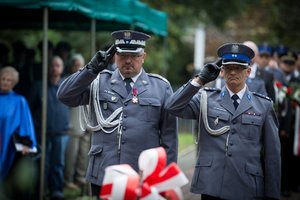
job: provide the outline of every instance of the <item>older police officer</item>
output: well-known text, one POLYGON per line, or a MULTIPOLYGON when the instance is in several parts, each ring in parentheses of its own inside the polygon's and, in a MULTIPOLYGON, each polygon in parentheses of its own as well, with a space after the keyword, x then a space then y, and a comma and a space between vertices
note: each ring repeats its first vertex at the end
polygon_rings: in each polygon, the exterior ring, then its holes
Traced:
POLYGON ((142 66, 146 56, 145 49, 146 41, 150 36, 140 32, 125 30, 113 32, 112 35, 115 39, 115 44, 105 52, 99 51, 84 68, 75 73, 63 82, 57 94, 58 98, 67 105, 72 107, 82 105, 89 105, 83 109, 84 116, 83 120, 88 128, 93 129, 92 144, 89 154, 90 158, 86 179, 92 183, 92 194, 98 196, 103 179, 105 168, 111 165, 128 163, 138 172, 138 157, 143 150, 160 146, 164 147, 167 153, 168 163, 177 161, 177 148, 178 143, 177 134, 177 124, 176 117, 168 114, 164 108, 166 100, 173 92, 169 82, 165 79, 158 75, 146 73, 142 66), (104 70, 107 67, 109 60, 115 55, 115 61, 118 68, 114 71, 104 70))
POLYGON ((262 199, 269 198, 280 199, 280 143, 278 135, 278 123, 273 108, 272 102, 268 97, 255 93, 249 91, 245 82, 251 71, 249 64, 254 55, 253 51, 248 47, 242 44, 236 43, 230 43, 222 46, 218 49, 218 56, 221 57, 217 62, 205 65, 198 75, 173 94, 166 107, 169 112, 179 117, 193 119, 199 119, 199 131, 198 139, 200 146, 191 188, 191 192, 195 193, 202 194, 202 200, 209 199, 234 199, 238 200, 245 199, 262 199), (220 70, 223 70, 226 85, 221 89, 203 88, 203 85, 217 78, 220 70))

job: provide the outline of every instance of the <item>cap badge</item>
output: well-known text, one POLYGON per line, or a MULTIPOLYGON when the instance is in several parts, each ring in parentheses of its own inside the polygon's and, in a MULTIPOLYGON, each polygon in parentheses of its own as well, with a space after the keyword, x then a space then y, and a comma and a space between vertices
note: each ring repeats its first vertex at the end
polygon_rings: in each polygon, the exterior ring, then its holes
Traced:
POLYGON ((234 46, 233 44, 231 50, 232 52, 233 53, 238 53, 239 51, 239 46, 234 44, 234 46))
POLYGON ((124 39, 131 39, 131 32, 127 31, 125 31, 124 34, 124 39))

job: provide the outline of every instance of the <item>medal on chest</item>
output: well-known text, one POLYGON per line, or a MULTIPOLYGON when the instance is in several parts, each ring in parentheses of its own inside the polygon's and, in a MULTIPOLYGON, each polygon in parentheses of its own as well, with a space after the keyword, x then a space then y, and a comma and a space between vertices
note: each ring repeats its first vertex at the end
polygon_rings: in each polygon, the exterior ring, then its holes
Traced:
POLYGON ((132 96, 133 94, 132 101, 132 102, 136 104, 137 102, 138 104, 138 98, 137 97, 138 93, 137 88, 133 88, 132 91, 132 96))

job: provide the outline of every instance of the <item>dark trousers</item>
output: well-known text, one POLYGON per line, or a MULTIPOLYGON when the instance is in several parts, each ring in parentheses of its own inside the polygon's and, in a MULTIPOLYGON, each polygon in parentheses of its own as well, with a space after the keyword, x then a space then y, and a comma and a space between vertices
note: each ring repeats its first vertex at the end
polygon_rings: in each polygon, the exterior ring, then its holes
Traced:
POLYGON ((101 191, 101 186, 94 184, 91 183, 91 187, 92 195, 93 197, 97 197, 97 199, 101 199, 99 197, 100 189, 101 191))

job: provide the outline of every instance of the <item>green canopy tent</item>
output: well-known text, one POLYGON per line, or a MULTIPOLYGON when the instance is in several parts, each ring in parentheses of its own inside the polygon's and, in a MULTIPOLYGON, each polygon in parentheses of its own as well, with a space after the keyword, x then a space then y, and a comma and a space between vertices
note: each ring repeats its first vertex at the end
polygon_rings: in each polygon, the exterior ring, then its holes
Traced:
POLYGON ((167 17, 166 13, 156 10, 137 0, 66 0, 62 1, 58 0, 0 0, 0 29, 8 29, 33 28, 40 29, 43 22, 42 20, 44 9, 45 7, 49 8, 49 28, 53 29, 84 30, 90 30, 90 19, 95 19, 97 30, 110 31, 121 29, 128 29, 132 28, 161 36, 167 36, 167 17))
POLYGON ((43 94, 42 117, 42 142, 41 147, 42 151, 40 187, 40 199, 43 199, 44 191, 44 172, 43 172, 45 160, 46 127, 47 97, 47 86, 48 68, 47 64, 48 36, 48 29, 79 30, 91 30, 91 54, 95 53, 95 41, 96 31, 111 31, 123 29, 129 29, 138 30, 165 37, 167 34, 167 17, 166 13, 150 8, 145 4, 136 0, 48 0, 0 0, 0 30, 9 29, 43 29, 43 94))

